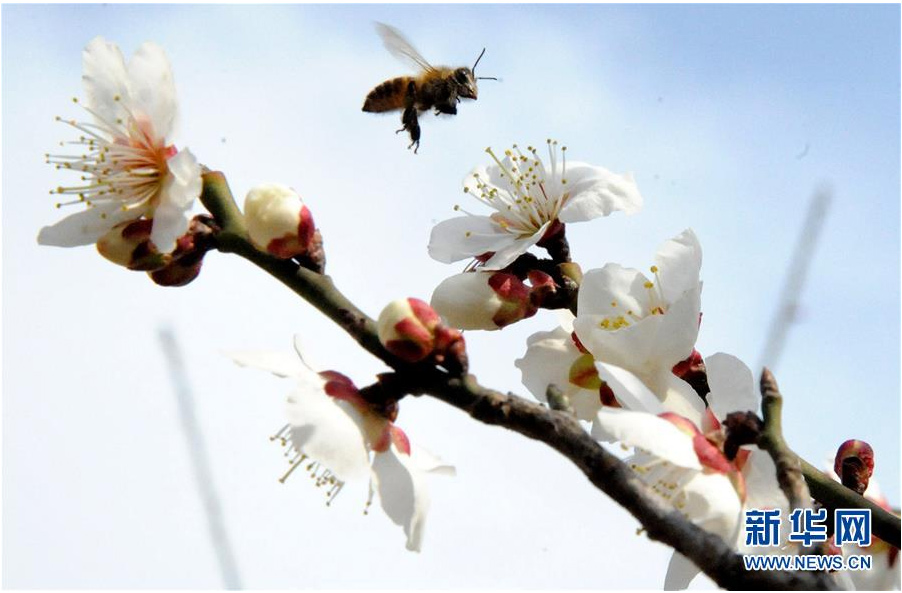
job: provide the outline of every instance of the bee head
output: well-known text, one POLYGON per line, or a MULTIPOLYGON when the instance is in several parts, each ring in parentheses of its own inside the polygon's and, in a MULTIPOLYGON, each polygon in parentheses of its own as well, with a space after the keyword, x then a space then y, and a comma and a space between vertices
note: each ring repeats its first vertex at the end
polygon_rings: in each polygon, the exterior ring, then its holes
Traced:
POLYGON ((477 99, 477 83, 473 71, 469 68, 465 67, 461 67, 454 70, 453 79, 457 86, 457 93, 460 97, 472 99, 477 99))

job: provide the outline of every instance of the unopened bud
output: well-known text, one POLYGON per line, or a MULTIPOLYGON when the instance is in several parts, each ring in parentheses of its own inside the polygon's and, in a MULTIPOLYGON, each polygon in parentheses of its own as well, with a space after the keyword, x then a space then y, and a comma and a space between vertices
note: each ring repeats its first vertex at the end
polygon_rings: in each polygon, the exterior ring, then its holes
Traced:
POLYGON ((384 308, 378 318, 378 335, 381 343, 388 351, 408 362, 418 362, 432 353, 436 345, 436 328, 442 323, 439 315, 427 304, 421 300, 412 298, 394 300, 384 308))
POLYGON ((449 325, 463 330, 472 329, 495 330, 535 314, 536 308, 530 301, 530 289, 514 275, 501 272, 467 272, 447 278, 436 288, 432 296, 432 306, 445 318, 449 325))
POLYGON ((97 241, 96 247, 99 253, 108 260, 131 270, 142 271, 152 271, 164 267, 171 259, 169 254, 160 254, 150 239, 153 222, 150 218, 119 223, 97 241))
POLYGON ((834 470, 840 478, 843 485, 863 495, 866 490, 874 469, 874 453, 872 447, 865 441, 850 439, 841 444, 835 457, 834 470))
POLYGON ((211 236, 213 232, 211 226, 213 222, 209 216, 197 215, 190 223, 188 233, 178 238, 176 242, 176 246, 165 266, 149 272, 151 279, 157 284, 163 286, 178 287, 187 285, 199 276, 206 252, 212 248, 211 236))
POLYGON ((706 367, 703 359, 700 353, 694 348, 692 354, 684 360, 676 364, 672 369, 673 374, 687 382, 696 392, 704 400, 710 391, 707 379, 706 367))
POLYGON ((311 247, 315 231, 315 227, 312 215, 297 193, 289 187, 278 184, 264 184, 254 188, 246 195, 244 211, 249 238, 258 248, 280 258, 285 259, 305 254, 311 247))
POLYGON ((203 257, 192 257, 174 260, 162 268, 148 273, 152 280, 160 286, 177 287, 185 286, 197 278, 200 273, 203 261, 203 257))

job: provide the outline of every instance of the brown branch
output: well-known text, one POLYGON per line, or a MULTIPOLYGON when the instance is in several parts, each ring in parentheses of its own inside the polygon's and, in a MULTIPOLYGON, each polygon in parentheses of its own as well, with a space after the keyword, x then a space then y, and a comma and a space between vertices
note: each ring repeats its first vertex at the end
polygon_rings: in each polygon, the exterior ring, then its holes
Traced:
POLYGON ((650 538, 667 544, 690 559, 719 585, 726 588, 747 589, 790 590, 835 589, 833 578, 824 573, 766 571, 746 571, 742 559, 721 538, 692 524, 681 513, 658 498, 623 462, 600 446, 572 416, 513 395, 506 395, 480 386, 472 375, 455 377, 431 365, 411 365, 403 363, 382 348, 377 336, 375 322, 358 309, 337 289, 329 278, 307 270, 290 261, 275 259, 256 250, 246 239, 243 222, 221 173, 206 173, 202 200, 224 229, 217 237, 217 249, 240 255, 274 276, 338 324, 362 346, 397 371, 398 386, 409 393, 426 393, 462 410, 483 423, 498 425, 549 445, 570 460, 586 475, 590 482, 628 510, 644 527, 650 538))

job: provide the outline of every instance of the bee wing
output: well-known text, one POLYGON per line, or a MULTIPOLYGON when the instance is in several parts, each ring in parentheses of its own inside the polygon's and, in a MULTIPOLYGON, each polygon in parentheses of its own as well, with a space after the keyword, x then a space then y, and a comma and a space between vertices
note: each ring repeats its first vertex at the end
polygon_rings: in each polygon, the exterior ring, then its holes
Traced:
POLYGON ((425 71, 435 71, 435 69, 411 44, 398 29, 382 23, 376 23, 377 32, 381 37, 386 48, 392 55, 402 61, 408 62, 425 71))

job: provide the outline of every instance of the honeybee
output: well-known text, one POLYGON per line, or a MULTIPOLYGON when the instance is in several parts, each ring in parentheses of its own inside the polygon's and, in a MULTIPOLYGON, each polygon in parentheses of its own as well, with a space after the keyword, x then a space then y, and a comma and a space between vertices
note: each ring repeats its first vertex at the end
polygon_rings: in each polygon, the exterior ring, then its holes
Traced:
POLYGON ((392 55, 415 66, 421 72, 414 76, 401 76, 385 81, 369 92, 362 108, 363 112, 382 112, 402 110, 402 128, 395 132, 408 131, 411 141, 407 149, 414 148, 415 154, 419 147, 421 134, 418 118, 418 114, 434 108, 437 116, 443 113, 453 115, 457 113, 457 104, 464 98, 477 100, 477 79, 498 80, 492 77, 475 77, 475 69, 485 52, 484 48, 472 68, 465 67, 453 68, 430 65, 398 30, 388 25, 377 23, 376 28, 385 46, 392 55))

